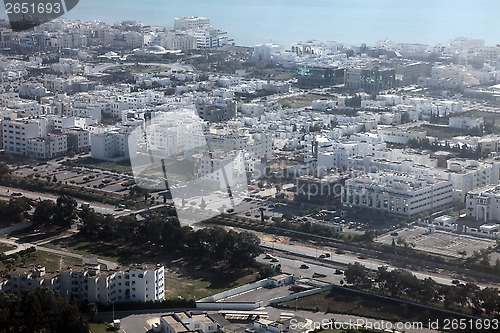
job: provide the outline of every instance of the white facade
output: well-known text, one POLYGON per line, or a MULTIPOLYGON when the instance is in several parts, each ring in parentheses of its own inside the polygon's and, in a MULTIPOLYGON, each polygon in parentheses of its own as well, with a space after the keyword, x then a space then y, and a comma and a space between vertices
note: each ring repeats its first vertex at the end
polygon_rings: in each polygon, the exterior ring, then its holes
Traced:
POLYGON ((405 130, 394 127, 382 127, 378 129, 379 136, 386 142, 390 143, 407 144, 411 140, 420 140, 425 139, 426 135, 426 131, 421 131, 405 130))
POLYGON ((500 186, 488 186, 482 188, 476 189, 468 192, 466 198, 466 213, 468 217, 474 218, 485 222, 490 221, 500 221, 500 186))
POLYGON ((70 270, 55 274, 45 274, 45 269, 38 269, 33 272, 28 272, 20 274, 12 274, 7 280, 0 284, 0 290, 5 292, 19 295, 25 290, 33 291, 41 287, 45 287, 60 293, 64 297, 70 297, 81 301, 96 302, 104 304, 109 304, 119 302, 136 302, 159 301, 164 300, 164 266, 158 265, 153 268, 138 266, 132 266, 126 271, 100 271, 99 266, 93 267, 84 267, 80 270, 70 270))
POLYGON ((178 17, 174 19, 174 29, 179 30, 193 30, 206 28, 210 27, 210 21, 208 18, 191 16, 192 17, 178 17))
POLYGON ((369 174, 347 180, 341 197, 343 205, 363 207, 376 210, 384 211, 408 217, 414 217, 420 214, 426 214, 449 208, 453 202, 453 187, 451 181, 436 179, 431 177, 425 178, 418 178, 400 174, 387 174, 381 173, 377 174, 369 174))
POLYGON ((3 143, 5 152, 8 153, 22 155, 26 155, 28 150, 28 141, 31 139, 40 137, 46 133, 46 125, 47 123, 45 119, 33 119, 29 120, 4 120, 2 123, 3 143))
POLYGON ((238 184, 246 183, 246 172, 245 167, 244 154, 235 152, 226 153, 219 151, 212 152, 205 152, 202 154, 197 154, 193 155, 195 166, 195 178, 202 178, 209 181, 220 189, 226 189, 231 186, 238 184))
POLYGON ((484 126, 484 119, 481 117, 476 118, 468 117, 450 117, 449 120, 449 127, 456 128, 465 129, 480 128, 483 124, 484 126))
POLYGON ((96 134, 91 134, 91 157, 99 160, 110 161, 115 161, 126 160, 129 156, 128 135, 114 131, 96 134))
POLYGON ((63 134, 50 134, 40 138, 33 138, 28 140, 27 155, 37 158, 48 159, 63 156, 68 152, 67 143, 67 136, 63 134))

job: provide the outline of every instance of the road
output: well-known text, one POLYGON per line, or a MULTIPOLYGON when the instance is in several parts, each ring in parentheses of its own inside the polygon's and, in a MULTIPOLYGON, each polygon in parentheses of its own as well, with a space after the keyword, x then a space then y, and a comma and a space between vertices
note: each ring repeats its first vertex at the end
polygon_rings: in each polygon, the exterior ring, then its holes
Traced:
MULTIPOLYGON (((35 200, 49 200, 56 201, 59 196, 45 193, 30 191, 8 187, 0 186, 0 196, 8 197, 12 197, 11 194, 14 193, 22 193, 24 197, 35 200)), ((95 202, 89 201, 90 206, 98 213, 116 215, 120 215, 115 210, 115 206, 106 204, 101 202, 95 202)), ((87 201, 75 199, 79 205, 87 201)))
MULTIPOLYGON (((317 264, 313 268, 318 269, 318 273, 322 273, 321 262, 316 258, 324 252, 324 250, 303 245, 292 244, 285 244, 277 242, 272 242, 261 240, 261 245, 269 251, 273 249, 287 252, 288 253, 307 257, 309 262, 311 260, 318 260, 317 264)), ((352 255, 344 254, 340 255, 333 252, 328 252, 331 257, 322 259, 326 263, 335 263, 345 265, 357 262, 365 266, 367 269, 375 271, 380 267, 387 266, 389 271, 397 268, 376 259, 365 258, 361 259, 352 255)), ((428 272, 420 272, 413 269, 406 269, 420 279, 431 278, 438 283, 445 285, 452 285, 451 281, 455 278, 444 274, 439 274, 428 272)), ((303 259, 291 260, 277 256, 284 267, 287 266, 292 270, 296 270, 298 263, 303 259)), ((500 287, 497 285, 482 283, 477 283, 478 286, 482 288, 491 287, 500 287)))

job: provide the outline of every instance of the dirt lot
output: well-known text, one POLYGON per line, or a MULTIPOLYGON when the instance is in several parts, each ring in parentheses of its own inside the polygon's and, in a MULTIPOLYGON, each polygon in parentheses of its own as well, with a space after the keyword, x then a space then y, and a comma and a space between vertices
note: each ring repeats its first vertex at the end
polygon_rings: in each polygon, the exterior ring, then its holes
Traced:
MULTIPOLYGON (((470 256, 475 251, 487 248, 491 246, 495 246, 495 241, 487 239, 483 239, 466 235, 459 235, 442 231, 437 231, 432 233, 428 233, 428 229, 424 227, 417 227, 413 228, 402 228, 380 236, 374 241, 391 245, 393 239, 398 240, 398 238, 402 239, 412 247, 418 250, 457 258, 461 257, 458 251, 466 251, 466 256, 470 256), (395 232, 398 236, 393 236, 395 232)), ((496 260, 496 256, 492 256, 492 261, 496 260)))

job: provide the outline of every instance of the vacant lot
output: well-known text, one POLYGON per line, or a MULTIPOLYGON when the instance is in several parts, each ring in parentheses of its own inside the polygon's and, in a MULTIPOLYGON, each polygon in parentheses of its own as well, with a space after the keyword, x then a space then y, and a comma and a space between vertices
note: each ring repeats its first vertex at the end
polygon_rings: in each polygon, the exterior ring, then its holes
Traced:
POLYGON ((432 233, 428 233, 428 229, 423 227, 416 227, 414 228, 403 228, 380 236, 375 240, 378 242, 387 244, 391 244, 393 238, 397 241, 399 239, 409 244, 409 246, 418 250, 452 257, 460 258, 461 256, 458 252, 464 250, 469 257, 474 251, 486 248, 490 246, 495 246, 495 242, 491 240, 478 238, 438 231, 432 233), (398 236, 393 236, 395 231, 398 236))
POLYGON ((38 265, 45 267, 47 272, 53 272, 67 269, 74 266, 83 264, 80 259, 67 257, 41 251, 37 251, 23 256, 9 258, 0 262, 0 272, 3 274, 16 269, 27 269, 32 268, 38 265))
POLYGON ((278 100, 278 104, 279 102, 283 107, 288 108, 299 108, 310 107, 313 101, 318 99, 325 98, 325 96, 313 94, 303 94, 305 95, 301 95, 292 97, 283 98, 278 100))

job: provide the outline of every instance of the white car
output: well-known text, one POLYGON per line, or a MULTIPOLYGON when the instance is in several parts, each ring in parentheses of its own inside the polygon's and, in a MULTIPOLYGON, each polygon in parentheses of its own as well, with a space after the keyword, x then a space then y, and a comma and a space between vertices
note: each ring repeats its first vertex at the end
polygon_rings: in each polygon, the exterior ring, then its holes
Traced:
POLYGON ((151 329, 155 332, 159 332, 161 331, 161 327, 160 323, 153 323, 151 327, 151 329))

